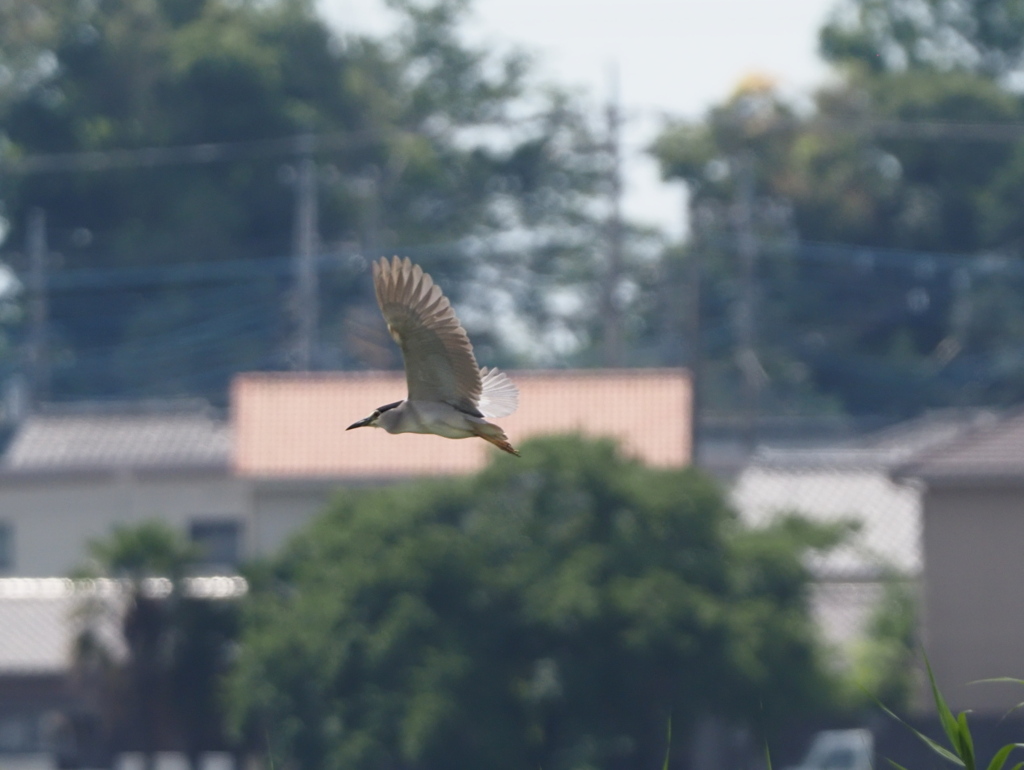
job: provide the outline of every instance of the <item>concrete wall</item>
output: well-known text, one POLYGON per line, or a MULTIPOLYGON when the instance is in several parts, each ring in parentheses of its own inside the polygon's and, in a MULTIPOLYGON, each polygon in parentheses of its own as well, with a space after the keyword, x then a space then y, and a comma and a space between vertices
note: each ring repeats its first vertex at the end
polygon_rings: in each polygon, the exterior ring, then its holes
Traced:
POLYGON ((925 492, 923 511, 924 590, 923 643, 941 689, 953 708, 1004 712, 1024 699, 1024 687, 1005 684, 968 684, 981 679, 1004 676, 1024 678, 1024 479, 1016 485, 934 486, 925 492))

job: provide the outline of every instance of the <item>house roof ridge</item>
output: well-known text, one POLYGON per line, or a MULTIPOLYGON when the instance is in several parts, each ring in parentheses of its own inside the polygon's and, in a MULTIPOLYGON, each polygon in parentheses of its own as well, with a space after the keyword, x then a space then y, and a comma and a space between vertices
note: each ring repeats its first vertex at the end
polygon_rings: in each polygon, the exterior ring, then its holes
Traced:
POLYGON ((232 428, 228 421, 208 411, 190 411, 177 409, 137 411, 74 409, 29 415, 18 426, 0 461, 0 468, 5 474, 44 471, 77 472, 93 469, 166 469, 212 467, 230 467, 232 428))
MULTIPOLYGON (((989 417, 967 425, 950 439, 935 446, 927 447, 894 468, 891 475, 897 479, 949 477, 954 476, 1004 476, 1009 466, 994 464, 982 456, 978 456, 978 450, 1018 431, 1024 432, 1024 405, 1019 405, 1000 414, 992 413, 989 417), (967 453, 976 452, 974 457, 967 453), (958 459, 957 455, 965 455, 958 459)), ((1009 460, 1016 460, 1020 473, 1024 476, 1024 436, 1022 436, 1021 453, 1009 460)))
MULTIPOLYGON (((556 378, 571 377, 625 377, 676 376, 688 373, 687 367, 630 367, 566 368, 519 368, 500 366, 501 370, 515 376, 536 377, 540 376, 556 378)), ((368 369, 358 370, 290 371, 261 371, 241 372, 235 376, 234 380, 260 380, 307 381, 345 379, 365 379, 384 376, 399 378, 405 378, 404 369, 368 369)))
POLYGON ((128 416, 203 416, 213 419, 224 419, 222 410, 215 407, 206 399, 198 398, 153 398, 132 400, 92 400, 57 402, 43 402, 25 419, 36 418, 128 416))

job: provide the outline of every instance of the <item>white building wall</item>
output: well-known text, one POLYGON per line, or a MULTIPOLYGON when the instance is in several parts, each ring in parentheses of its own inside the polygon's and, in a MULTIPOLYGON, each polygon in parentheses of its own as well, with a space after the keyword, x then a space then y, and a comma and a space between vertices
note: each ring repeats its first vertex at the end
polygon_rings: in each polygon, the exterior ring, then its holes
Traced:
POLYGON ((846 544, 814 560, 814 568, 821 574, 845 574, 868 573, 880 567, 889 567, 907 575, 916 575, 921 569, 920 525, 921 517, 920 491, 913 487, 893 482, 884 469, 832 468, 786 468, 751 465, 740 474, 730 492, 730 498, 745 523, 755 527, 764 526, 781 514, 796 513, 821 523, 855 522, 860 528, 846 544))
POLYGON ((339 482, 323 480, 263 480, 234 476, 226 470, 159 472, 110 471, 9 474, 0 477, 0 524, 12 527, 14 563, 7 569, 0 568, 0 576, 49 577, 67 575, 85 563, 89 542, 107 537, 116 525, 136 525, 156 518, 188 534, 191 523, 204 520, 237 520, 242 526, 242 557, 269 556, 278 550, 295 532, 325 510, 331 499, 343 489, 339 482))
POLYGON ((115 525, 131 525, 154 519, 160 519, 187 533, 190 522, 203 519, 234 519, 240 521, 247 537, 252 528, 249 482, 228 476, 224 471, 212 471, 166 474, 124 472, 68 473, 10 475, 0 479, 0 522, 11 527, 13 536, 13 562, 3 575, 37 577, 64 576, 84 564, 89 541, 107 537, 115 525))
POLYGON ((253 553, 262 554, 273 553, 285 544, 297 531, 326 510, 335 496, 345 492, 339 483, 315 480, 253 482, 253 541, 252 545, 253 553))

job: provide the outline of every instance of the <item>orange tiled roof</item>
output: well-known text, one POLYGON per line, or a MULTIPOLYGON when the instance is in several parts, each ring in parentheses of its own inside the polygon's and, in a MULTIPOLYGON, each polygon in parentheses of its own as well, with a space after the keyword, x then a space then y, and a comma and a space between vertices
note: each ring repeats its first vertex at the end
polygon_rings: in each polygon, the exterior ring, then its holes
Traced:
MULTIPOLYGON (((453 440, 413 434, 390 435, 379 428, 346 432, 346 426, 368 415, 376 407, 405 397, 404 375, 399 372, 316 374, 256 373, 237 376, 232 387, 232 418, 235 440, 233 464, 240 475, 263 477, 388 477, 464 473, 480 469, 494 449, 480 439, 453 440)), ((617 438, 627 453, 655 466, 683 466, 689 462, 690 380, 682 369, 510 371, 520 391, 520 407, 516 414, 496 420, 505 430, 514 446, 539 434, 575 432, 617 438)))

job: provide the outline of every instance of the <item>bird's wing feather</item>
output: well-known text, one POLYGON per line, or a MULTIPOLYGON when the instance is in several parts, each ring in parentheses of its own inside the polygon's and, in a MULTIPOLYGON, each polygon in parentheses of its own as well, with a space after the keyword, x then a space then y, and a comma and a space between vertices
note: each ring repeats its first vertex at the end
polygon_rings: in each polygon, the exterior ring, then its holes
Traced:
POLYGON ((391 335, 400 346, 405 365, 410 400, 434 401, 443 402, 469 413, 476 413, 482 390, 481 377, 468 336, 460 324, 449 302, 430 277, 408 259, 393 258, 390 262, 384 257, 373 264, 374 281, 378 302, 391 335))
POLYGON ((517 411, 519 391, 505 373, 496 368, 489 369, 485 367, 480 370, 482 386, 482 392, 478 405, 480 411, 484 417, 497 418, 508 416, 517 411))

